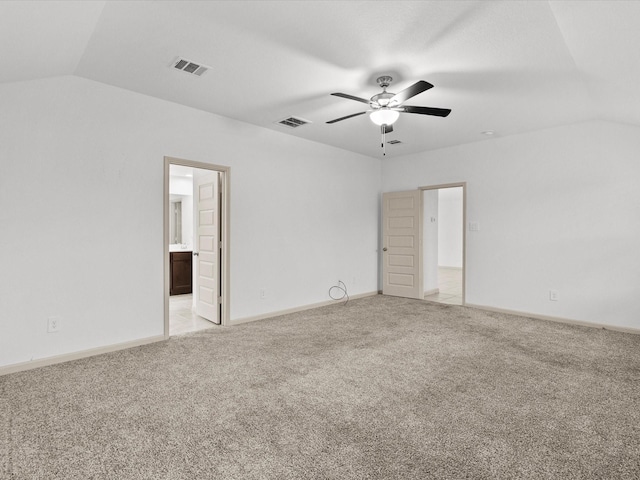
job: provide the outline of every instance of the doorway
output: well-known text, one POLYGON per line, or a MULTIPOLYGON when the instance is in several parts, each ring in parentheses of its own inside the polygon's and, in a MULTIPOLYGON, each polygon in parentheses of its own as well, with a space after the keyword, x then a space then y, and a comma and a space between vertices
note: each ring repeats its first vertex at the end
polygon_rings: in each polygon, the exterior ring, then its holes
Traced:
POLYGON ((230 168, 222 166, 169 157, 165 157, 164 168, 164 337, 209 327, 215 324, 226 325, 229 321, 229 192, 230 168))
POLYGON ((465 301, 464 291, 465 281, 465 232, 466 192, 464 183, 421 187, 423 194, 423 252, 424 296, 425 300, 452 305, 464 305, 465 301))

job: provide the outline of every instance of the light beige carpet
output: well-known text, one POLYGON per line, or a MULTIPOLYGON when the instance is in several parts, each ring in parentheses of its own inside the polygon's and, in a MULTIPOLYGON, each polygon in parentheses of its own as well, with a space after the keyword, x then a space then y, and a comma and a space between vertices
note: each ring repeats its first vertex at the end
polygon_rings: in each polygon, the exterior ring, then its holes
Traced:
POLYGON ((463 478, 598 479, 640 479, 640 336, 554 323, 406 299, 378 296, 234 327, 212 329, 147 346, 12 375, 0 377, 0 479, 459 479, 463 478))

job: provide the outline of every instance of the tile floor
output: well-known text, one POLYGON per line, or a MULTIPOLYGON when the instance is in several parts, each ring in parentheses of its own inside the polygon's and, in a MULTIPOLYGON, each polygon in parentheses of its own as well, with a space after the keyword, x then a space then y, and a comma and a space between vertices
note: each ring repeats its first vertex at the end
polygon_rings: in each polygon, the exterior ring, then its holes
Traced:
POLYGON ((454 305, 462 305, 462 269, 447 267, 438 267, 438 283, 439 293, 425 296, 425 300, 454 305))
POLYGON ((187 294, 183 295, 175 295, 169 297, 169 316, 170 336, 178 335, 186 333, 214 327, 218 326, 195 314, 192 308, 193 298, 193 294, 187 294))

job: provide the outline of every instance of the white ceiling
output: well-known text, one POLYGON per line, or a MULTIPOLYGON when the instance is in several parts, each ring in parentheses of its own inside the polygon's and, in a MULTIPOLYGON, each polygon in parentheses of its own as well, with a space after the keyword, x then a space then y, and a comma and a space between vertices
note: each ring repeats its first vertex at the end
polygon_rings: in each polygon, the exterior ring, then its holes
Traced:
POLYGON ((502 136, 597 118, 640 125, 640 2, 624 1, 245 1, 4 1, 0 2, 0 83, 63 75, 75 75, 204 110, 296 136, 376 157, 381 156, 379 129, 365 115, 327 126, 325 121, 367 109, 360 103, 328 95, 335 91, 368 98, 380 91, 374 78, 389 73, 395 79, 389 91, 397 92, 422 79, 436 86, 406 103, 453 109, 448 118, 402 114, 387 139, 399 139, 404 143, 386 148, 388 157, 486 139, 480 132, 491 130, 502 136), (202 78, 171 69, 171 63, 178 55, 212 67, 202 78), (288 116, 299 116, 313 123, 294 130, 274 123, 288 116))

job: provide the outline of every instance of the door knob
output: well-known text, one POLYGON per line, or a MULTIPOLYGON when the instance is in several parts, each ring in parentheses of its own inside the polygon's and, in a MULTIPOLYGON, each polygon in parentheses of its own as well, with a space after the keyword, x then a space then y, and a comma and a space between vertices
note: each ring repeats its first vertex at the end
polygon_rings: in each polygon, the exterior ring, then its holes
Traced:
POLYGON ((384 247, 383 250, 385 253, 387 251, 387 247, 384 247))

